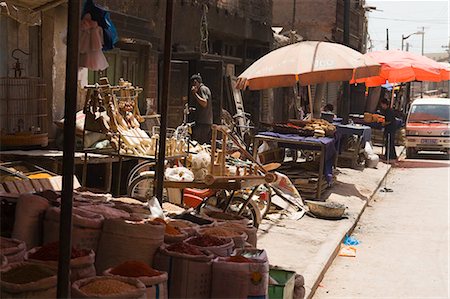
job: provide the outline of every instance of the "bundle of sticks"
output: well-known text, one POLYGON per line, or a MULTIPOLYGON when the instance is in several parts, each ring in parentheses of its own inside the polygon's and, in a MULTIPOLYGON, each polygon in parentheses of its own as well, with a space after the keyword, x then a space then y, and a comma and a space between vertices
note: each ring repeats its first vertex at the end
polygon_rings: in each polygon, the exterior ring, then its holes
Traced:
POLYGON ((108 79, 103 76, 96 85, 89 85, 84 88, 88 90, 85 103, 84 112, 86 115, 86 129, 92 130, 105 133, 110 141, 113 148, 118 149, 121 154, 127 154, 140 156, 150 154, 151 150, 151 141, 149 136, 145 131, 140 128, 140 122, 144 121, 139 111, 138 106, 137 99, 142 89, 134 86, 129 82, 120 79, 119 84, 115 86, 110 85, 108 79))

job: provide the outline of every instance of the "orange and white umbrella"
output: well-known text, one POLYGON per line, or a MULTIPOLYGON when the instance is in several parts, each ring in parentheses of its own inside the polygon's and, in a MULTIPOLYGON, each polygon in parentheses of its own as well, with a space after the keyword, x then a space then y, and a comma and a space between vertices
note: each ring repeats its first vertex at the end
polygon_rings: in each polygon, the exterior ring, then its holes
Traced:
POLYGON ((341 44, 317 41, 304 41, 279 48, 265 55, 255 62, 238 77, 237 84, 237 88, 242 89, 248 88, 252 90, 257 90, 269 88, 294 86, 297 82, 303 86, 320 83, 340 81, 349 81, 353 78, 364 78, 379 75, 381 65, 371 58, 363 55, 361 53, 341 44))

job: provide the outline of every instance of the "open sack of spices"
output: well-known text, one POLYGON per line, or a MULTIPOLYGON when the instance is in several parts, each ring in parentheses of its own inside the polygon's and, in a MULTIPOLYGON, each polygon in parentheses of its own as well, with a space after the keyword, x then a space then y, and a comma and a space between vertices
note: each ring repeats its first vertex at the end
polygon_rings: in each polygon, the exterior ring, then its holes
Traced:
POLYGON ((44 265, 33 264, 28 262, 21 262, 7 265, 6 267, 1 270, 0 281, 0 298, 56 298, 56 291, 57 281, 56 270, 50 268, 44 265))
POLYGON ((208 235, 201 235, 199 236, 191 237, 185 240, 184 242, 199 249, 206 250, 212 253, 217 256, 230 256, 233 250, 234 242, 232 238, 219 238, 214 236, 208 235))
POLYGON ((142 299, 146 298, 146 289, 144 284, 139 280, 135 278, 116 276, 98 276, 79 280, 72 284, 72 296, 75 298, 112 298, 135 299, 142 299))
MULTIPOLYGON (((70 270, 70 280, 73 282, 80 279, 91 277, 96 275, 96 272, 94 264, 95 260, 95 254, 93 250, 89 249, 79 249, 72 247, 71 251, 70 270)), ((25 261, 35 264, 44 265, 56 271, 58 270, 59 247, 59 242, 52 242, 39 247, 34 248, 27 252, 25 256, 25 261)))
POLYGON ((139 261, 126 261, 114 267, 107 269, 103 274, 106 276, 114 276, 114 275, 126 277, 133 277, 138 279, 145 285, 146 289, 146 294, 147 298, 167 298, 167 282, 168 276, 166 272, 156 270, 151 267, 147 264, 143 262, 139 261))
POLYGON ((224 227, 211 227, 203 228, 198 231, 200 235, 207 235, 216 237, 221 238, 229 238, 233 239, 235 248, 236 247, 242 247, 246 244, 245 243, 248 238, 248 236, 242 227, 226 227, 222 226, 224 227))
POLYGON ((267 259, 250 258, 243 255, 235 255, 237 256, 225 257, 219 257, 213 260, 212 267, 212 275, 213 273, 211 298, 232 298, 267 297, 268 292, 269 272, 269 263, 267 259), (239 287, 231 287, 229 286, 239 285, 239 287))
POLYGON ((154 268, 168 273, 168 292, 170 298, 210 298, 211 286, 211 262, 214 257, 210 252, 198 248, 184 242, 169 244, 163 244, 155 256, 153 264, 154 268))
POLYGON ((164 243, 170 244, 172 243, 176 243, 182 241, 188 237, 188 233, 180 229, 174 225, 170 222, 168 222, 161 218, 156 218, 151 221, 156 222, 165 225, 164 243))

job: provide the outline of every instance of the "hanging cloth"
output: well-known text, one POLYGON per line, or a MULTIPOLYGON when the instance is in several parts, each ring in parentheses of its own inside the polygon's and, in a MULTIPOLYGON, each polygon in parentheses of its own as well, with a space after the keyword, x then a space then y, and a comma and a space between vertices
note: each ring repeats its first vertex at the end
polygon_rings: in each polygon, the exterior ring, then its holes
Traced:
POLYGON ((108 11, 94 3, 94 0, 87 0, 84 5, 82 17, 89 13, 93 21, 96 21, 99 26, 103 29, 103 51, 111 50, 118 41, 118 36, 116 28, 111 19, 109 11, 108 11))
POLYGON ((95 71, 102 70, 106 69, 109 65, 107 61, 105 56, 102 51, 103 43, 103 32, 102 27, 98 26, 97 22, 92 20, 90 13, 84 15, 80 25, 80 61, 79 63, 80 67, 86 67, 90 69, 95 71))

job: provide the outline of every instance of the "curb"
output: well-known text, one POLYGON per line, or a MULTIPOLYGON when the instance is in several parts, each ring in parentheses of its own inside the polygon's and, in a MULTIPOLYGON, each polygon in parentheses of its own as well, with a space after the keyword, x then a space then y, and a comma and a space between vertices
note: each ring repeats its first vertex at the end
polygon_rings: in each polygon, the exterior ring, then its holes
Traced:
MULTIPOLYGON (((348 229, 344 235, 340 240, 328 258, 325 265, 316 279, 310 291, 307 290, 304 298, 311 299, 314 295, 317 289, 325 274, 338 254, 340 247, 340 245, 343 241, 347 235, 351 235, 359 221, 366 208, 379 189, 388 174, 392 170, 392 165, 388 164, 388 168, 368 199, 364 204, 361 210, 358 214, 352 226, 348 229)), ((403 153, 403 149, 401 153, 403 153)))

